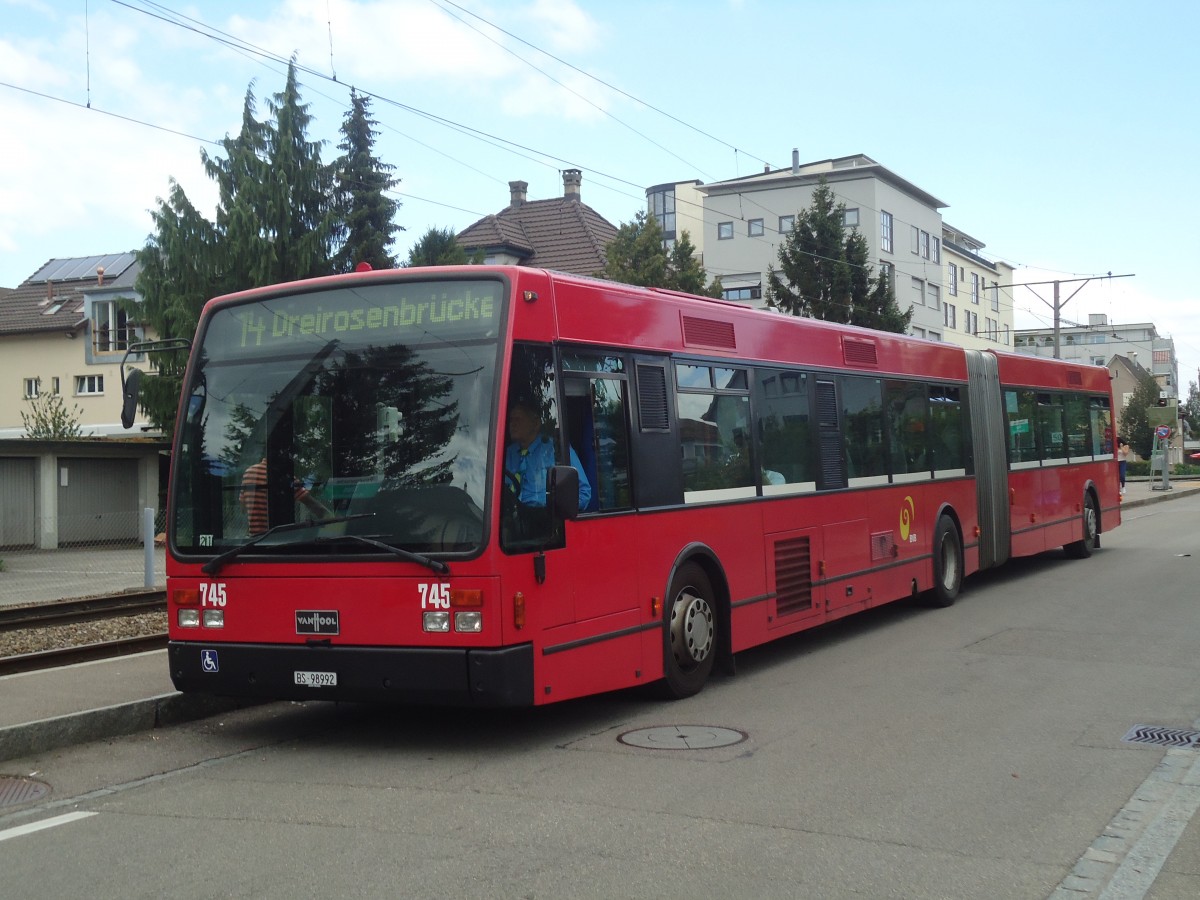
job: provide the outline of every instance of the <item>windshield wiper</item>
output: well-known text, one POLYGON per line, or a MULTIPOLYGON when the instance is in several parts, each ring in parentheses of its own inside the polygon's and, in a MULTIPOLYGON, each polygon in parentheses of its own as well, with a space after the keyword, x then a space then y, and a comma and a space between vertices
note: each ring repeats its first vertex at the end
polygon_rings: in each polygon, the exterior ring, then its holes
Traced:
POLYGON ((386 552, 407 561, 415 562, 428 568, 438 574, 447 575, 451 573, 447 564, 441 561, 376 540, 361 535, 349 534, 318 536, 310 543, 319 544, 345 542, 357 542, 386 552))
POLYGON ((314 521, 285 523, 270 528, 256 535, 247 541, 223 552, 212 559, 201 567, 202 572, 209 575, 215 575, 226 563, 231 561, 247 549, 276 534, 292 531, 341 523, 357 519, 374 516, 374 513, 361 513, 350 515, 336 516, 331 518, 314 521))

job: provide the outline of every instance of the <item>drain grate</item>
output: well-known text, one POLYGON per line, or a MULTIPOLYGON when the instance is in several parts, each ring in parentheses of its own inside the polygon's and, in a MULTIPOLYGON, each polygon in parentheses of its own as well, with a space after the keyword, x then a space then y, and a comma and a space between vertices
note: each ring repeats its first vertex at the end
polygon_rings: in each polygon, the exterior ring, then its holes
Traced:
POLYGON ((27 777, 0 775, 0 808, 24 804, 38 801, 50 793, 50 785, 27 777))
POLYGON ((1136 725, 1122 738, 1123 742, 1149 744, 1166 747, 1190 749, 1200 749, 1200 731, 1175 729, 1156 726, 1136 725))

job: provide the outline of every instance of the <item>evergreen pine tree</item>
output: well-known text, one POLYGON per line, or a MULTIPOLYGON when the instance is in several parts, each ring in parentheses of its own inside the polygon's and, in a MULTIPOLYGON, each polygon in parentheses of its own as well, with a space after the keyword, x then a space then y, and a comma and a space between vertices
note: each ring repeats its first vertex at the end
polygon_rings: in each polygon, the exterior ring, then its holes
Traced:
POLYGON ((793 229, 782 241, 779 250, 780 269, 768 268, 767 303, 773 308, 795 315, 901 333, 907 332, 913 311, 902 312, 895 301, 893 287, 885 275, 873 276, 866 239, 854 228, 847 235, 844 223, 845 204, 834 202, 834 193, 823 179, 814 191, 810 207, 797 213, 793 229))
MULTIPOLYGON (((223 139, 220 154, 201 153, 206 172, 218 185, 218 199, 215 222, 210 222, 195 208, 180 185, 172 179, 168 196, 152 213, 155 230, 137 256, 141 267, 136 286, 142 298, 141 314, 151 329, 163 338, 193 338, 203 304, 213 296, 257 286, 330 274, 335 221, 332 167, 320 163, 320 144, 306 139, 311 117, 301 102, 294 63, 289 65, 285 88, 268 102, 270 116, 264 121, 257 120, 252 86, 246 93, 239 135, 223 139)), ((183 353, 156 356, 158 372, 142 378, 140 404, 152 423, 169 436, 173 430, 185 361, 183 353)))
POLYGON ((337 173, 336 199, 341 245, 333 260, 333 267, 336 272, 350 272, 361 262, 365 262, 375 269, 395 268, 396 260, 389 250, 395 234, 403 229, 393 221, 401 204, 386 195, 399 181, 391 175, 394 166, 384 164, 374 156, 375 122, 370 113, 370 98, 351 91, 351 107, 341 126, 343 139, 338 148, 344 152, 334 165, 337 173))

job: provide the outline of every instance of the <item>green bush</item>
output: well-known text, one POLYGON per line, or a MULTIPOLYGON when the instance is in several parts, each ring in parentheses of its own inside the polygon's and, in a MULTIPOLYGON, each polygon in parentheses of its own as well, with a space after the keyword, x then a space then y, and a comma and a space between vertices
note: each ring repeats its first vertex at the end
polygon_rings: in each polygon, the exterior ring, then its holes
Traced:
MULTIPOLYGON (((1129 462, 1127 468, 1127 476, 1132 477, 1148 477, 1151 473, 1148 459, 1134 462, 1129 462)), ((1172 464, 1170 475, 1175 476, 1191 476, 1200 475, 1200 465, 1193 463, 1172 464)))

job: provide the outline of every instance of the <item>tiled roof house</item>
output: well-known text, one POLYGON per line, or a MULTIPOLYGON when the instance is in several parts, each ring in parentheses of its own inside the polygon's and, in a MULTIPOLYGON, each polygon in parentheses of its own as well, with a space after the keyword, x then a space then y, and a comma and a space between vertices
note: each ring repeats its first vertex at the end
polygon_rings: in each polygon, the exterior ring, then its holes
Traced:
POLYGON ((54 392, 63 396, 68 409, 79 406, 79 421, 84 435, 126 434, 119 426, 120 404, 119 365, 130 342, 141 338, 141 327, 130 321, 118 301, 139 298, 133 288, 139 270, 133 252, 49 261, 14 289, 0 291, 0 437, 20 437, 24 432, 20 413, 26 409, 26 400, 54 392))
POLYGON ((581 172, 575 168, 563 172, 564 193, 562 197, 546 200, 527 201, 528 183, 523 181, 510 181, 510 205, 498 213, 486 216, 459 233, 457 241, 469 254, 482 250, 486 263, 532 266, 588 276, 597 275, 604 267, 606 245, 616 236, 617 228, 581 201, 581 172))

